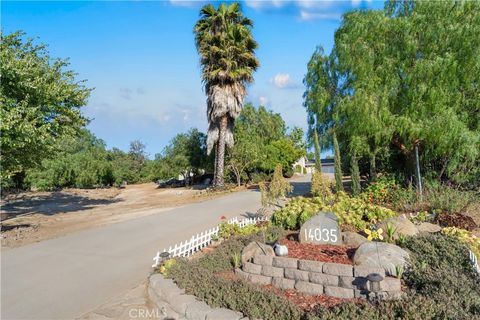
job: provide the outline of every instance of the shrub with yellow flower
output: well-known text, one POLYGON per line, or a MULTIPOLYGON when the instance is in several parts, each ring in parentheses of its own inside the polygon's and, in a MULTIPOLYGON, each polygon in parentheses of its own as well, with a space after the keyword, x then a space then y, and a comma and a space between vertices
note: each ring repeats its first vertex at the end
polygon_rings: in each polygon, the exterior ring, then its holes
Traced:
POLYGON ((383 230, 380 228, 376 230, 365 229, 364 231, 367 235, 367 239, 370 241, 375 240, 383 240, 383 230))

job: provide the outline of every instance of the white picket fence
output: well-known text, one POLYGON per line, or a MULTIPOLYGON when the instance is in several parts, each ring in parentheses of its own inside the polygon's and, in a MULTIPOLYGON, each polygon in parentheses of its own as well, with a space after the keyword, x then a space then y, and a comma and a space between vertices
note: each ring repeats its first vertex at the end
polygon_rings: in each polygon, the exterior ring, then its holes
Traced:
MULTIPOLYGON (((168 252, 170 258, 175 257, 187 257, 207 246, 212 242, 212 237, 218 236, 219 226, 217 226, 198 234, 194 235, 188 240, 183 241, 178 244, 173 245, 175 246, 170 246, 168 250, 164 249, 162 252, 158 251, 156 255, 153 259, 154 263, 151 267, 157 267, 160 263, 162 259, 161 254, 163 252, 168 252)), ((255 224, 261 221, 265 221, 269 218, 263 217, 256 217, 243 219, 239 221, 237 217, 234 218, 227 221, 230 224, 236 224, 240 227, 244 227, 248 225, 255 224)))
POLYGON ((476 256, 473 251, 469 250, 470 258, 472 264, 474 268, 480 276, 480 269, 479 262, 476 256))

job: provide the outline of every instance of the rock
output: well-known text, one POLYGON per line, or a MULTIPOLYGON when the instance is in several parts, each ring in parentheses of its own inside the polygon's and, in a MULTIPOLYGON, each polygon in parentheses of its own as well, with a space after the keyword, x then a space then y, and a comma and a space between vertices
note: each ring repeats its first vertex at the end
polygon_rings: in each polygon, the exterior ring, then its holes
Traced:
POLYGON ((205 320, 222 320, 226 319, 237 320, 241 319, 243 316, 241 313, 233 311, 228 309, 222 308, 217 308, 219 309, 214 309, 214 310, 207 314, 205 320))
POLYGON ((338 220, 337 216, 333 213, 329 212, 320 212, 305 222, 300 229, 299 240, 300 243, 324 244, 341 245, 342 243, 341 232, 338 224, 338 220))
POLYGON ((262 266, 262 269, 261 274, 265 276, 274 277, 283 277, 284 275, 284 269, 271 266, 262 266))
POLYGON ((397 228, 395 233, 393 236, 393 240, 398 239, 400 234, 411 236, 418 234, 419 232, 417 228, 404 214, 400 216, 395 217, 382 221, 377 224, 377 228, 382 228, 384 232, 383 234, 386 235, 387 225, 391 224, 390 225, 397 228))
POLYGON ((293 258, 281 257, 274 257, 272 263, 272 264, 274 267, 285 268, 292 268, 296 269, 298 266, 298 259, 293 258))
POLYGON ((339 298, 347 299, 354 298, 354 290, 345 288, 335 287, 330 286, 326 286, 325 289, 325 295, 334 297, 339 298))
POLYGON ((295 269, 286 268, 284 274, 285 278, 294 280, 309 281, 309 272, 295 269))
POLYGON ((439 225, 426 222, 424 222, 417 226, 418 231, 421 233, 433 233, 440 232, 442 229, 439 225))
POLYGON ((260 255, 275 256, 275 253, 272 247, 268 245, 255 241, 250 243, 245 247, 244 248, 243 247, 241 259, 243 265, 244 264, 251 261, 254 255, 260 255))
POLYGON ((309 294, 312 295, 322 295, 323 293, 323 286, 321 285, 308 282, 304 281, 297 281, 295 285, 295 289, 303 293, 309 294))
POLYGON ((323 285, 330 286, 338 286, 339 281, 339 277, 337 276, 320 273, 314 272, 310 272, 309 278, 310 282, 323 285))
POLYGON ((355 265, 370 267, 382 267, 387 275, 396 275, 396 266, 401 266, 405 268, 409 257, 409 253, 397 246, 392 244, 380 242, 366 242, 359 247, 355 253, 353 260, 355 265))
POLYGON ((273 248, 274 248, 274 251, 277 256, 287 256, 288 254, 288 247, 284 245, 275 244, 273 248))
POLYGON ((344 245, 352 247, 358 247, 363 243, 368 241, 367 238, 357 233, 353 232, 347 232, 342 232, 342 241, 344 245))
POLYGON ((293 280, 282 278, 278 277, 280 278, 273 278, 272 281, 272 285, 278 288, 283 289, 294 289, 295 284, 295 280, 293 280))
POLYGON ((336 263, 324 263, 322 271, 326 274, 346 276, 353 276, 353 268, 351 265, 336 263))

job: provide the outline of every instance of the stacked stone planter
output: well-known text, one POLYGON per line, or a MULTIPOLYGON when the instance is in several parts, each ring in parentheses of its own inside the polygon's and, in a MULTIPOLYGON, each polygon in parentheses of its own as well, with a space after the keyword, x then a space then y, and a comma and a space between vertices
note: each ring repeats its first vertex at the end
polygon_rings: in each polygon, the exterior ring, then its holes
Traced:
POLYGON ((295 289, 301 292, 312 295, 325 295, 340 298, 347 298, 384 299, 395 298, 401 296, 401 284, 399 279, 390 277, 385 277, 385 271, 381 268, 373 267, 357 266, 335 263, 329 263, 307 260, 301 260, 293 258, 262 255, 257 255, 253 257, 253 262, 247 262, 243 264, 242 270, 238 270, 239 275, 254 283, 265 285, 271 285, 283 289, 295 289), (367 280, 367 275, 377 273, 383 277, 383 280, 379 282, 378 290, 372 291, 371 283, 367 280))

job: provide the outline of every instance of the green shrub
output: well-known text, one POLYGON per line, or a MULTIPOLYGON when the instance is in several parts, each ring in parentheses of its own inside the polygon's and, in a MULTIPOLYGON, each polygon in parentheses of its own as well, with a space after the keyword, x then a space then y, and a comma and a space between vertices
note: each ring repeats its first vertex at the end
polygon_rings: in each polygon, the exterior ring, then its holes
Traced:
POLYGON ((369 203, 380 205, 392 204, 395 198, 397 191, 399 187, 395 180, 390 177, 381 177, 373 182, 369 184, 365 191, 361 193, 360 197, 365 201, 369 203))
POLYGON ((428 204, 431 212, 436 213, 444 212, 451 213, 462 213, 472 202, 477 201, 478 203, 478 196, 472 191, 465 191, 435 182, 427 182, 425 190, 425 200, 428 204))
POLYGON ((328 202, 329 201, 333 198, 333 194, 332 190, 333 186, 333 182, 327 178, 323 176, 321 172, 315 171, 313 172, 311 183, 311 192, 313 196, 317 196, 322 198, 323 199, 328 202))
POLYGON ((480 281, 469 262, 467 249, 462 243, 453 238, 440 235, 427 235, 416 237, 408 237, 404 242, 404 247, 410 251, 410 262, 411 266, 408 271, 402 276, 413 290, 408 290, 404 298, 396 300, 371 303, 367 302, 359 303, 347 303, 331 308, 318 307, 317 309, 304 317, 309 320, 326 319, 354 320, 367 319, 450 319, 454 320, 461 319, 480 319, 480 281))
POLYGON ((416 212, 427 211, 431 213, 462 213, 472 204, 478 201, 478 195, 473 191, 463 190, 433 181, 427 181, 425 185, 423 197, 421 201, 416 189, 410 186, 403 188, 394 183, 394 179, 370 185, 365 192, 361 193, 361 197, 368 201, 381 205, 386 205, 391 206, 394 210, 412 212, 416 212))
POLYGON ((267 185, 264 183, 260 183, 259 186, 261 194, 261 198, 262 206, 278 205, 279 199, 284 198, 291 192, 292 192, 293 188, 288 181, 285 180, 282 174, 282 169, 281 165, 276 165, 274 173, 271 182, 267 185))
POLYGON ((241 227, 237 224, 225 222, 224 222, 219 225, 219 234, 218 232, 219 237, 226 239, 230 238, 231 236, 242 235, 249 235, 254 233, 258 233, 258 232, 263 229, 254 224, 247 225, 243 227, 241 227))
POLYGON ((293 198, 283 209, 273 212, 272 219, 273 224, 277 225, 289 230, 298 230, 303 223, 311 217, 321 211, 332 211, 338 216, 340 225, 352 225, 358 230, 363 230, 371 226, 377 222, 394 216, 397 214, 389 209, 375 205, 370 204, 359 198, 351 197, 342 191, 336 194, 332 203, 325 203, 321 197, 308 198, 300 197, 293 198))
POLYGON ((442 233, 446 235, 448 235, 458 239, 459 240, 468 245, 469 248, 473 251, 479 260, 480 258, 480 238, 477 237, 470 232, 466 230, 454 227, 447 227, 442 229, 442 233))
POLYGON ((480 318, 480 280, 470 262, 467 246, 456 238, 441 235, 427 235, 418 237, 409 237, 403 245, 411 252, 411 266, 407 273, 405 278, 410 287, 414 289, 417 293, 433 299, 439 305, 444 305, 448 306, 442 317, 452 319, 467 319, 480 318))

